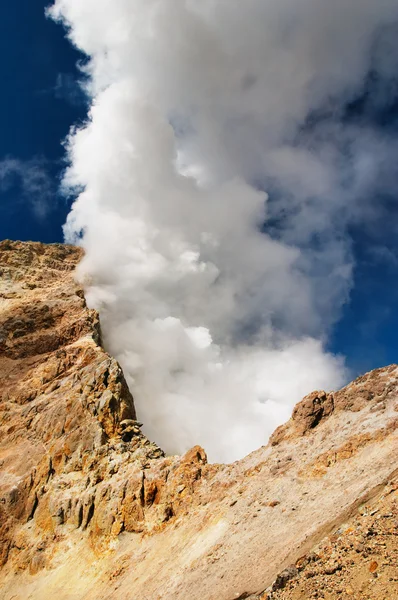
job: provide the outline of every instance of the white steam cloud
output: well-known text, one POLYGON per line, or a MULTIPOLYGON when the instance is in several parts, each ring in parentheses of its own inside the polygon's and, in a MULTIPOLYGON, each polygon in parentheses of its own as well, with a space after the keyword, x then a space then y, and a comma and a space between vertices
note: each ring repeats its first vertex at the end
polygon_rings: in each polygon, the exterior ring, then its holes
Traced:
POLYGON ((346 377, 343 360, 324 351, 327 336, 349 294, 352 278, 352 260, 347 225, 357 218, 365 191, 375 185, 380 165, 389 154, 388 143, 373 130, 343 125, 338 112, 362 89, 373 59, 378 72, 390 72, 394 67, 390 44, 376 44, 386 27, 398 19, 398 0, 156 0, 56 0, 49 14, 67 25, 72 42, 89 56, 91 109, 87 125, 72 132, 68 142, 70 164, 64 185, 80 192, 65 226, 65 239, 83 244, 87 254, 80 268, 90 305, 100 310, 107 349, 121 362, 147 434, 170 452, 182 452, 195 443, 203 444, 212 460, 231 461, 265 443, 273 429, 288 417, 294 403, 314 388, 340 386, 346 377), (324 111, 333 115, 318 122, 312 116, 324 111))

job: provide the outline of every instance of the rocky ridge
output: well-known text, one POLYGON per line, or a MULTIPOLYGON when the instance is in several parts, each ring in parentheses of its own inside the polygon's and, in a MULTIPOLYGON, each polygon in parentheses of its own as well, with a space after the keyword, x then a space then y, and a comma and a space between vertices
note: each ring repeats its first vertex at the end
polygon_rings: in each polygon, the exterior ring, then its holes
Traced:
MULTIPOLYGON (((289 422, 276 430, 268 445, 232 465, 208 465, 204 450, 196 446, 184 456, 168 456, 144 435, 119 364, 103 350, 98 314, 86 307, 83 290, 74 282, 74 270, 82 255, 81 249, 69 246, 5 241, 0 244, 0 548, 0 599, 49 598, 56 593, 59 600, 113 598, 231 600, 235 598, 258 598, 283 592, 271 589, 286 567, 294 573, 281 588, 287 593, 303 571, 294 566, 310 549, 356 514, 359 506, 372 501, 397 480, 398 420, 398 367, 394 365, 368 373, 337 393, 313 392, 297 405, 289 422)), ((395 579, 391 580, 389 600, 398 597, 395 579)))

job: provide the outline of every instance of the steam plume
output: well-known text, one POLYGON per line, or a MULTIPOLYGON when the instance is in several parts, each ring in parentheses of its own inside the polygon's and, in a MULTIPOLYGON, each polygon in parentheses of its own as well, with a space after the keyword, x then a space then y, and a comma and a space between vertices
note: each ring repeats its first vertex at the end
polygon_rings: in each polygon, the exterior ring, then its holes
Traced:
POLYGON ((100 310, 107 348, 122 364, 148 435, 170 452, 181 452, 195 443, 203 444, 212 460, 233 460, 265 443, 275 426, 287 418, 294 403, 314 388, 339 386, 346 377, 343 360, 324 351, 327 336, 350 292, 353 263, 347 225, 360 218, 364 194, 373 188, 391 150, 390 144, 375 129, 342 125, 342 108, 361 91, 371 67, 383 75, 395 68, 383 31, 398 19, 398 0, 191 0, 57 0, 49 13, 67 25, 71 41, 89 56, 91 109, 87 125, 72 132, 67 144, 70 162, 63 185, 80 192, 65 226, 65 239, 83 244, 87 254, 80 268, 90 305, 100 310))

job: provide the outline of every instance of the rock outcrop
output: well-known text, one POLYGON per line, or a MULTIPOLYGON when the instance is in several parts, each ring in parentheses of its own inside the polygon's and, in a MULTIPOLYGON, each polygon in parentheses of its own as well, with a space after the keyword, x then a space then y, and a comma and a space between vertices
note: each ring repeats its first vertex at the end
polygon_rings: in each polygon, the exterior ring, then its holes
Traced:
MULTIPOLYGON (((398 367, 394 365, 368 373, 337 393, 313 392, 297 405, 289 422, 276 430, 268 445, 232 465, 208 465, 204 450, 196 446, 184 456, 167 456, 143 434, 120 365, 102 347, 98 314, 86 306, 83 290, 74 282, 74 269, 81 257, 81 249, 69 246, 5 241, 0 246, 0 599, 51 599, 56 593, 58 600, 121 598, 192 600, 230 600, 234 598, 305 597, 296 594, 319 592, 299 585, 306 573, 313 572, 309 551, 318 544, 326 565, 335 559, 323 550, 324 538, 354 517, 362 504, 376 502, 382 493, 391 503, 383 512, 395 515, 398 443, 398 367)), ((397 581, 391 575, 389 600, 398 597, 397 581)), ((388 547, 386 562, 397 550, 396 536, 388 547)), ((351 589, 347 561, 345 589, 351 589)), ((316 574, 313 578, 323 575, 318 561, 316 574)), ((394 518, 386 527, 397 528, 394 518)), ((368 549, 367 558, 374 558, 368 549)))

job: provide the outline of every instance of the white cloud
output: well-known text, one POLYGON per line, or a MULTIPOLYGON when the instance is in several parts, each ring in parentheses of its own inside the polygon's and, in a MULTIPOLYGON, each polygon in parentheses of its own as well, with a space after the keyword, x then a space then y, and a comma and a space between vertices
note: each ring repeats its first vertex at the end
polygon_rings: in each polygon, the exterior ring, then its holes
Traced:
POLYGON ((19 188, 23 197, 30 205, 34 213, 39 219, 43 219, 51 209, 55 192, 54 191, 51 179, 45 167, 43 160, 35 158, 30 160, 22 160, 10 157, 0 160, 0 191, 7 191, 16 184, 19 188))
MULTIPOLYGON (((362 191, 373 184, 380 149, 387 155, 385 142, 375 132, 341 125, 335 117, 311 128, 307 120, 315 111, 332 106, 334 115, 363 88, 376 33, 398 18, 398 0, 365 1, 361 0, 201 0, 57 0, 50 14, 68 24, 71 40, 92 59, 86 68, 91 78, 92 103, 88 125, 72 134, 68 145, 71 164, 64 185, 84 190, 75 203, 65 227, 66 239, 75 242, 82 231, 86 256, 79 273, 88 283, 88 302, 100 309, 107 347, 122 362, 148 433, 168 450, 181 452, 194 443, 203 443, 213 459, 231 460, 264 443, 276 425, 286 418, 293 404, 311 388, 340 386, 346 375, 341 360, 323 351, 327 335, 348 296, 352 280, 352 258, 346 226, 358 217, 358 204, 362 191), (271 217, 283 222, 274 238, 260 230, 271 217), (279 190, 269 198, 260 188, 279 190)), ((379 51, 378 62, 388 71, 389 56, 379 51)))
POLYGON ((85 104, 86 98, 84 91, 84 84, 80 82, 70 73, 59 73, 57 76, 56 83, 52 91, 54 92, 56 97, 64 100, 71 104, 71 105, 80 107, 85 104))

